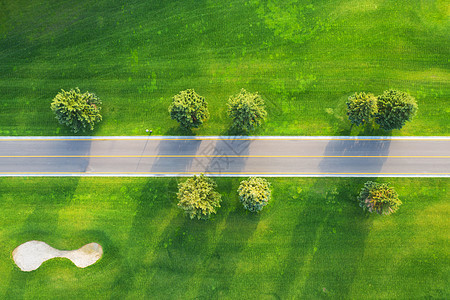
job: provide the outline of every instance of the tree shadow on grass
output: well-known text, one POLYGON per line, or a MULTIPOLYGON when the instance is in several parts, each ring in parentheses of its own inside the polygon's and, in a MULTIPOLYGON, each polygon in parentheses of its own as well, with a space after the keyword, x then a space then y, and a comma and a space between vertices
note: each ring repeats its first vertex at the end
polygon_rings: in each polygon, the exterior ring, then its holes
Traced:
POLYGON ((212 220, 191 220, 176 207, 176 200, 177 180, 172 178, 167 185, 162 184, 156 187, 152 184, 156 179, 150 180, 144 185, 138 198, 138 205, 128 239, 124 244, 128 249, 124 248, 124 252, 116 254, 121 260, 118 275, 112 286, 111 299, 122 299, 138 295, 145 298, 158 298, 158 294, 166 298, 179 298, 184 295, 180 294, 187 289, 187 282, 202 264, 205 259, 210 240, 215 230, 217 223, 212 220), (166 220, 160 214, 168 214, 166 220))
MULTIPOLYGON (((52 297, 59 298, 90 298, 95 297, 92 293, 94 290, 96 295, 105 295, 105 292, 108 292, 108 286, 113 280, 112 275, 116 273, 122 259, 120 249, 120 244, 116 241, 111 240, 111 236, 106 233, 102 225, 100 230, 96 225, 95 229, 81 230, 70 235, 70 242, 75 246, 69 249, 75 249, 83 246, 89 243, 97 243, 101 245, 103 253, 100 259, 86 268, 77 268, 70 262, 64 259, 65 268, 62 273, 74 280, 67 281, 64 286, 60 286, 55 292, 52 297)), ((52 284, 50 281, 48 285, 52 284)))
POLYGON ((289 245, 289 252, 285 260, 282 265, 281 275, 277 283, 277 287, 274 296, 281 299, 294 298, 289 291, 294 288, 302 275, 302 270, 306 267, 308 256, 314 247, 314 243, 320 227, 326 217, 326 214, 323 207, 317 204, 321 200, 319 195, 313 193, 309 193, 304 196, 307 203, 302 213, 301 213, 293 229, 289 245))
POLYGON ((364 178, 356 179, 343 179, 338 181, 339 185, 335 191, 331 191, 334 195, 327 197, 326 205, 329 210, 329 214, 321 234, 315 246, 314 252, 308 274, 304 274, 305 278, 301 298, 337 298, 342 299, 349 298, 350 289, 360 268, 364 256, 366 240, 372 225, 372 219, 365 214, 356 199, 359 192, 364 183, 370 179, 364 178))
POLYGON ((190 287, 189 281, 196 276, 200 269, 205 263, 217 224, 214 220, 191 220, 187 215, 179 216, 178 222, 167 228, 163 234, 157 247, 157 254, 155 258, 147 267, 152 276, 146 276, 147 281, 147 285, 146 295, 153 295, 158 298, 173 298, 175 299, 184 297, 186 292, 190 287))
POLYGON ((336 134, 340 136, 392 136, 392 131, 387 131, 382 129, 374 122, 367 124, 356 126, 350 123, 349 120, 345 120, 345 122, 339 122, 338 127, 336 134))
POLYGON ((237 136, 235 137, 242 136, 247 136, 251 135, 249 131, 241 130, 235 127, 231 126, 229 128, 222 132, 222 135, 227 136, 237 136))
POLYGON ((342 127, 344 128, 340 128, 336 131, 336 135, 339 136, 351 136, 351 134, 352 128, 342 127))
POLYGON ((380 128, 375 122, 359 126, 352 126, 350 127, 350 131, 348 135, 351 135, 351 132, 353 132, 355 136, 392 136, 392 131, 387 131, 380 128))
POLYGON ((316 299, 331 297, 340 299, 347 298, 350 288, 357 273, 364 254, 365 241, 371 226, 371 220, 366 217, 355 200, 360 188, 367 179, 340 179, 336 181, 339 186, 325 186, 320 178, 305 196, 306 205, 292 233, 289 253, 283 265, 282 275, 279 279, 276 294, 281 298, 316 299))
POLYGON ((236 273, 237 268, 243 256, 243 251, 247 248, 248 242, 257 228, 260 218, 259 214, 246 212, 242 209, 238 208, 227 216, 225 227, 221 233, 221 237, 215 248, 207 258, 203 272, 200 279, 200 285, 199 292, 195 297, 198 299, 208 299, 212 297, 220 298, 222 296, 229 294, 231 287, 231 283, 236 273))
POLYGON ((139 272, 145 271, 146 267, 144 264, 143 259, 152 246, 149 242, 155 235, 155 229, 152 219, 157 217, 161 213, 169 211, 173 204, 174 195, 169 191, 175 191, 177 182, 173 177, 169 182, 165 179, 148 179, 135 196, 132 189, 126 191, 129 197, 136 199, 137 204, 136 211, 128 236, 128 240, 124 241, 121 247, 116 249, 118 251, 112 254, 117 257, 118 263, 118 274, 111 287, 111 299, 124 299, 134 288, 134 283, 139 272))
POLYGON ((375 125, 369 128, 366 128, 357 135, 360 136, 392 136, 392 131, 387 131, 380 128, 379 127, 379 126, 374 127, 375 125))
MULTIPOLYGON (((16 247, 28 241, 33 240, 43 241, 52 246, 57 248, 59 243, 61 243, 61 236, 58 231, 58 225, 59 211, 69 204, 74 195, 79 183, 79 177, 69 177, 71 178, 46 179, 45 184, 39 185, 39 191, 33 190, 37 193, 45 195, 45 201, 34 200, 34 210, 24 222, 22 227, 14 236, 10 236, 10 239, 15 241, 16 247)), ((28 272, 23 272, 16 265, 12 270, 11 278, 5 296, 6 299, 23 298, 27 290, 27 282, 40 275, 39 270, 28 272)), ((43 179, 33 179, 32 182, 36 181, 40 181, 43 179)))
POLYGON ((181 126, 177 126, 175 127, 171 127, 167 130, 164 133, 165 136, 195 136, 196 134, 193 130, 189 128, 185 128, 181 126))
MULTIPOLYGON (((188 292, 193 286, 192 281, 201 275, 204 269, 210 253, 214 250, 217 229, 217 225, 223 222, 226 215, 223 211, 227 211, 228 204, 224 198, 217 214, 212 216, 210 220, 205 220, 189 219, 178 207, 174 208, 179 212, 175 216, 159 235, 154 244, 153 255, 151 259, 146 261, 141 269, 140 279, 140 283, 145 289, 145 296, 155 298, 171 298, 175 299, 186 298, 188 292)), ((171 202, 176 203, 175 192, 173 192, 174 196, 171 202)), ((173 186, 171 190, 176 191, 177 187, 173 186)))

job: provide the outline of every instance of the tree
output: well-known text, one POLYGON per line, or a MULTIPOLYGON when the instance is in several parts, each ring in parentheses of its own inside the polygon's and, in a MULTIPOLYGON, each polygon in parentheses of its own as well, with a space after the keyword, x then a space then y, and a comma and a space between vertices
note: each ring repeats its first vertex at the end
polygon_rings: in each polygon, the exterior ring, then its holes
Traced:
POLYGON ((199 127, 209 116, 208 106, 205 98, 199 95, 192 89, 181 91, 181 92, 173 97, 172 103, 169 107, 169 111, 171 118, 179 122, 181 126, 187 129, 199 127))
POLYGON ((356 93, 349 97, 347 103, 347 114, 351 123, 357 126, 369 123, 377 112, 377 98, 371 93, 367 94, 363 92, 361 93, 356 93))
POLYGON ((56 115, 56 119, 62 124, 69 126, 73 132, 84 131, 87 129, 94 130, 94 124, 99 122, 103 119, 100 113, 102 101, 94 94, 87 92, 81 93, 79 89, 77 88, 69 91, 62 90, 56 95, 51 104, 51 109, 56 115))
POLYGON ((376 115, 375 122, 380 125, 381 128, 385 130, 400 129, 405 125, 406 121, 410 121, 416 113, 418 108, 415 99, 407 93, 395 90, 386 90, 382 95, 378 96, 378 112, 376 115))
POLYGON ((389 183, 384 184, 368 181, 364 185, 358 197, 358 201, 360 202, 360 206, 366 211, 372 212, 376 212, 381 215, 389 215, 397 211, 402 203, 393 187, 389 187, 389 183))
POLYGON ((239 199, 246 209, 252 212, 258 212, 262 210, 265 205, 267 205, 271 197, 270 183, 263 178, 255 177, 250 177, 249 179, 241 182, 238 191, 239 199))
POLYGON ((265 119, 267 115, 265 108, 264 100, 256 93, 248 93, 245 89, 241 89, 240 93, 230 97, 228 101, 228 113, 231 118, 233 122, 232 127, 240 131, 248 131, 253 129, 258 126, 260 126, 265 119))
POLYGON ((215 190, 217 186, 215 182, 210 178, 206 177, 202 174, 199 176, 195 176, 179 184, 179 189, 177 196, 179 201, 178 206, 184 210, 188 214, 191 219, 195 218, 200 219, 209 219, 212 213, 216 213, 216 208, 220 207, 221 195, 217 192, 215 190))

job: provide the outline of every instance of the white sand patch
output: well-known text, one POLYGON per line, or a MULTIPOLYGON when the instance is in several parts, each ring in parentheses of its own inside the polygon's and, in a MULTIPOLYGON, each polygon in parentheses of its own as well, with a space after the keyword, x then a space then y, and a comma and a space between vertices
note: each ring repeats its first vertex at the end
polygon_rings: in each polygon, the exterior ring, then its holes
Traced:
POLYGON ((58 257, 62 257, 70 259, 77 267, 84 268, 93 264, 102 257, 103 251, 101 245, 94 243, 87 244, 80 248, 80 249, 68 251, 55 249, 44 242, 32 240, 34 241, 29 241, 17 247, 12 253, 13 259, 18 267, 23 271, 32 271, 37 269, 44 262, 50 259, 58 257))

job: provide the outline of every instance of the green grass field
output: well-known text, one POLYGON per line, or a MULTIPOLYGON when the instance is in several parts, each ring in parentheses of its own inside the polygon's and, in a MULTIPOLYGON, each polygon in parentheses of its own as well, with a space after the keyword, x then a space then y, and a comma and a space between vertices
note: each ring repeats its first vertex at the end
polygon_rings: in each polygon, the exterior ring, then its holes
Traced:
MULTIPOLYGON (((72 135, 58 123, 50 109, 51 100, 61 89, 80 88, 97 94, 103 101, 103 120, 90 135, 143 135, 148 127, 157 135, 228 135, 230 123, 226 115, 226 100, 242 88, 262 94, 270 114, 265 125, 252 134, 264 135, 450 135, 450 37, 450 10, 445 0, 299 0, 230 0, 144 0, 48 1, 2 0, 0 6, 0 135, 72 135), (390 88, 404 90, 416 98, 419 106, 418 116, 400 131, 389 132, 351 128, 345 114, 345 101, 352 92, 364 91, 379 94, 390 88), (211 117, 202 127, 191 132, 182 131, 169 116, 167 109, 173 95, 186 88, 193 88, 209 102, 211 117)), ((449 251, 450 180, 446 179, 393 178, 377 180, 392 182, 404 203, 396 214, 386 217, 364 214, 355 199, 366 178, 272 178, 273 200, 259 215, 244 212, 235 193, 239 183, 237 178, 216 179, 224 200, 218 214, 210 221, 189 220, 175 204, 178 178, 0 178, 0 299, 96 298, 131 299, 449 299, 450 256, 449 251), (28 240, 41 240, 59 249, 75 249, 89 242, 98 242, 104 247, 104 256, 98 263, 85 269, 77 269, 69 260, 53 259, 31 273, 21 272, 12 262, 11 251, 28 240)))
POLYGON ((266 99, 269 115, 266 125, 253 133, 260 135, 386 135, 382 130, 366 131, 356 128, 350 131, 350 124, 345 115, 345 101, 352 92, 365 91, 379 94, 392 87, 408 92, 417 99, 419 106, 418 116, 400 131, 393 131, 392 135, 449 135, 450 105, 449 47, 450 11, 444 0, 410 0, 406 1, 382 0, 334 0, 300 1, 291 5, 292 0, 206 1, 188 0, 180 1, 106 0, 88 1, 47 1, 3 0, 0 7, 0 135, 66 135, 71 133, 58 124, 49 108, 51 100, 61 88, 68 89, 76 87, 96 93, 103 101, 103 121, 92 134, 97 135, 142 135, 148 127, 159 135, 191 134, 179 130, 177 122, 170 120, 167 109, 173 95, 184 89, 193 88, 210 102, 211 119, 193 134, 202 135, 227 134, 230 123, 226 115, 226 99, 243 88, 253 92, 257 91, 266 99))
POLYGON ((382 179, 394 185, 404 203, 396 214, 386 217, 364 214, 355 199, 365 179, 299 179, 272 178, 273 199, 259 215, 246 213, 238 201, 236 191, 240 179, 225 178, 216 180, 223 197, 222 206, 212 220, 204 221, 189 220, 176 205, 176 187, 181 178, 0 178, 0 298, 46 299, 50 298, 179 299, 403 299, 449 299, 449 215, 450 181, 446 179, 382 179), (94 240, 104 247, 104 256, 98 263, 85 269, 78 269, 69 260, 56 259, 45 262, 38 270, 28 273, 20 271, 12 262, 11 253, 14 248, 31 239, 42 240, 59 249, 75 249, 94 240))

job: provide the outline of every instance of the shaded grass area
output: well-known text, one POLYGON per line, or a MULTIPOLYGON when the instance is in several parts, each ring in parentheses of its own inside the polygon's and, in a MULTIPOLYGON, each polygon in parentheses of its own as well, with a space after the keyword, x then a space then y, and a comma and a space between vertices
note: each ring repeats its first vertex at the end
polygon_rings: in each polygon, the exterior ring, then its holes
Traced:
POLYGON ((322 298, 387 299, 448 298, 449 257, 448 250, 449 179, 378 179, 391 182, 404 202, 397 214, 387 217, 365 215, 356 202, 355 198, 366 179, 330 178, 272 178, 273 199, 260 214, 248 214, 237 200, 236 190, 240 181, 237 177, 216 179, 223 198, 222 206, 211 221, 189 220, 176 206, 176 187, 181 178, 0 178, 0 298, 80 298, 147 299, 231 298, 262 299, 322 298), (11 260, 11 251, 20 244, 32 239, 42 240, 59 249, 75 249, 89 242, 98 242, 104 247, 104 256, 98 263, 85 269, 78 269, 69 260, 55 259, 47 262, 32 273, 21 272, 11 260))
POLYGON ((302 1, 291 5, 291 1, 193 1, 133 1, 106 0, 73 2, 65 0, 47 1, 5 0, 0 5, 0 125, 0 135, 66 135, 71 133, 58 124, 50 110, 50 102, 61 88, 68 89, 76 87, 96 93, 103 101, 103 120, 92 135, 141 135, 150 127, 155 134, 191 134, 180 130, 176 122, 170 119, 167 109, 173 95, 184 89, 193 88, 210 103, 211 119, 192 134, 206 135, 227 134, 230 124, 226 114, 226 100, 242 88, 252 92, 258 91, 266 100, 269 116, 266 125, 253 133, 263 135, 331 135, 364 134, 383 135, 387 133, 377 130, 366 132, 360 128, 351 128, 345 114, 345 101, 352 92, 365 91, 379 94, 390 88, 405 90, 417 99, 420 111, 415 120, 392 135, 449 135, 450 94, 449 73, 449 11, 444 1, 409 0, 405 2, 378 0, 362 0, 302 1))

